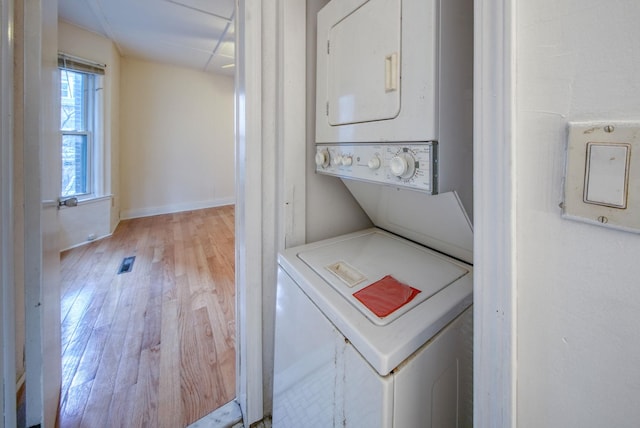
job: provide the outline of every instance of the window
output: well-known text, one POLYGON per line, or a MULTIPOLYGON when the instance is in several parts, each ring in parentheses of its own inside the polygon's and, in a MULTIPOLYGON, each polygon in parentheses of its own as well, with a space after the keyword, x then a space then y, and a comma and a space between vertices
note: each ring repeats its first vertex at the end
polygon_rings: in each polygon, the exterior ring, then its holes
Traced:
POLYGON ((89 123, 89 110, 91 89, 94 75, 66 70, 61 70, 61 120, 62 142, 62 196, 65 197, 86 195, 91 193, 91 171, 89 159, 92 140, 89 123))
POLYGON ((89 198, 102 195, 102 187, 101 170, 102 126, 102 82, 104 69, 82 61, 62 55, 59 58, 61 106, 60 126, 62 138, 61 150, 62 172, 61 197, 68 197, 89 198))

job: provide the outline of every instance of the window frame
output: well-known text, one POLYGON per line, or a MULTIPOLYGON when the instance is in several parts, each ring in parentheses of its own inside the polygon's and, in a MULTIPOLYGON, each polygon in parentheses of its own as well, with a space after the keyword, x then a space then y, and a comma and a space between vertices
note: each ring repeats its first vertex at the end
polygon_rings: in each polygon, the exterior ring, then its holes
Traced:
MULTIPOLYGON (((86 185, 85 192, 63 195, 61 190, 61 197, 66 198, 75 197, 80 201, 84 201, 104 197, 104 138, 103 134, 104 126, 104 101, 103 97, 104 89, 104 65, 95 63, 65 54, 59 54, 58 61, 61 106, 59 115, 62 115, 62 83, 63 77, 62 73, 69 72, 85 74, 86 83, 83 96, 84 130, 62 130, 62 116, 59 121, 60 131, 60 154, 62 162, 62 149, 65 136, 79 135, 84 137, 86 142, 86 168, 85 175, 86 185)), ((61 162, 61 173, 63 166, 61 162)))

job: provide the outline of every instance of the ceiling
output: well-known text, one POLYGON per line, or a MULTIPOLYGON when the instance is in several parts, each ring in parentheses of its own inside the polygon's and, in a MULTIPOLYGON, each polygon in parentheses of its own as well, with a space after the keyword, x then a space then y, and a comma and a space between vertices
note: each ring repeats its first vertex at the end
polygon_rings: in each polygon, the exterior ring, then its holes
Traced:
POLYGON ((120 54, 125 57, 132 57, 157 62, 166 63, 218 74, 234 75, 234 0, 58 0, 59 18, 65 21, 108 38, 114 42, 120 54))

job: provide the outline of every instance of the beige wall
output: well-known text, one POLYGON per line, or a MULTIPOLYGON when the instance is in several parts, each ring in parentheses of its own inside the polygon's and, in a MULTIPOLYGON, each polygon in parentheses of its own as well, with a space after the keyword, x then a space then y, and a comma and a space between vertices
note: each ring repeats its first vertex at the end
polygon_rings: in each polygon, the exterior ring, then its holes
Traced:
POLYGON ((113 43, 108 39, 61 21, 59 27, 59 51, 107 65, 105 76, 105 195, 112 195, 113 200, 105 199, 80 204, 78 208, 60 210, 61 235, 61 248, 65 249, 87 242, 90 236, 99 238, 113 232, 120 218, 137 217, 226 204, 235 202, 234 193, 233 78, 128 58, 121 59, 113 43))
POLYGON ((234 203, 234 91, 234 83, 231 77, 223 76, 129 58, 123 58, 121 66, 121 143, 120 147, 121 183, 121 218, 130 218, 234 203))
MULTIPOLYGON (((599 1, 540 0, 533 2, 518 2, 516 39, 517 69, 516 153, 517 203, 517 413, 519 428, 549 427, 637 427, 640 414, 638 403, 640 380, 640 262, 640 236, 562 219, 561 212, 567 122, 578 120, 638 119, 640 115, 640 43, 640 3, 636 0, 609 2, 599 1)), ((630 198, 640 197, 640 188, 631 189, 630 198)))
POLYGON ((119 153, 120 145, 119 136, 120 108, 120 56, 114 44, 108 39, 62 21, 58 25, 58 50, 62 52, 99 63, 106 64, 104 83, 104 166, 105 176, 104 195, 112 195, 113 199, 108 198, 80 204, 77 208, 60 210, 60 248, 65 249, 88 241, 89 236, 102 237, 112 233, 119 221, 118 213, 120 204, 119 191, 119 153))

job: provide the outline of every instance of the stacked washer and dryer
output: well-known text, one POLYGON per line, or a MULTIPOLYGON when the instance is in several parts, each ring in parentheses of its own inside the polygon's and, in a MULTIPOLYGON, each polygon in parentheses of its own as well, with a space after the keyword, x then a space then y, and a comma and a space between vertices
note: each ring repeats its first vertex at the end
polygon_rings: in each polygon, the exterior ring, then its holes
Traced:
POLYGON ((273 427, 472 427, 473 400, 472 383, 472 307, 473 295, 472 166, 473 0, 332 0, 318 14, 316 133, 316 173, 340 177, 376 227, 289 249, 279 254, 275 342, 273 427))

